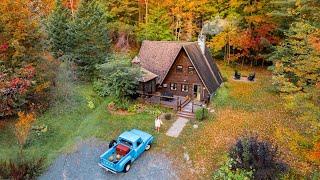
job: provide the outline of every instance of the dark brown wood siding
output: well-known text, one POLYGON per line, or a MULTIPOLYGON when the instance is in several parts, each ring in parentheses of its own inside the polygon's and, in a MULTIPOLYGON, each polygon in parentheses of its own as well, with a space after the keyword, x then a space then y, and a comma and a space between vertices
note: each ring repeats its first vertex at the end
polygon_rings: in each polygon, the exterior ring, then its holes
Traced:
POLYGON ((181 96, 185 96, 189 95, 190 97, 195 98, 194 96, 193 87, 195 85, 200 85, 200 100, 202 101, 207 99, 208 97, 208 93, 196 71, 188 57, 185 51, 182 49, 178 55, 176 60, 170 69, 161 86, 162 86, 162 87, 158 89, 161 93, 166 92, 171 92, 175 95, 181 96), (176 83, 177 85, 177 89, 175 90, 171 90, 171 86, 170 88, 171 83, 176 83), (187 85, 188 87, 188 92, 183 92, 182 89, 182 85, 187 85), (182 72, 177 71, 177 66, 182 66, 182 72), (193 73, 189 73, 189 67, 193 67, 193 73), (167 85, 167 87, 163 87, 166 85, 167 85))
POLYGON ((156 90, 156 79, 152 79, 154 80, 151 80, 147 82, 139 82, 139 91, 145 94, 153 94, 156 90))

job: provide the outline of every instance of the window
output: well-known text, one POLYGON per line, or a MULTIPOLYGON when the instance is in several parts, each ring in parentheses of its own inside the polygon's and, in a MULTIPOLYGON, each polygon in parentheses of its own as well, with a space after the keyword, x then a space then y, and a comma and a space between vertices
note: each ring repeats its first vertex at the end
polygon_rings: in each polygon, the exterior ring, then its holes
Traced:
POLYGON ((193 66, 189 66, 188 68, 188 72, 189 74, 193 74, 194 72, 194 67, 193 66))
POLYGON ((177 90, 177 84, 175 83, 171 83, 170 88, 171 86, 171 90, 177 90))
POLYGON ((132 147, 132 143, 124 139, 120 139, 120 143, 130 147, 132 147))
POLYGON ((183 72, 183 66, 181 65, 177 65, 176 68, 176 72, 181 73, 183 72))
POLYGON ((163 84, 163 87, 166 88, 169 86, 167 84, 163 84))
POLYGON ((140 138, 137 142, 137 146, 140 146, 142 144, 142 140, 140 138))
POLYGON ((181 89, 182 92, 188 92, 188 85, 184 84, 182 84, 181 89))

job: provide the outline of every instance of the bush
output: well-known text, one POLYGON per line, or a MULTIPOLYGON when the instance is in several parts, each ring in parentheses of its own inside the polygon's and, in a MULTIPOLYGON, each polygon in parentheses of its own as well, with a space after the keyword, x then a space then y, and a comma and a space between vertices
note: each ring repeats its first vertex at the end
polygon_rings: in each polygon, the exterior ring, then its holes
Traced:
POLYGON ((125 57, 120 57, 111 60, 104 64, 97 66, 99 77, 98 75, 98 80, 94 84, 94 89, 98 91, 99 95, 104 96, 111 96, 117 99, 122 99, 129 98, 135 95, 139 84, 138 80, 141 76, 141 72, 139 68, 132 67, 129 60, 125 57))
POLYGON ((138 108, 139 107, 135 104, 130 106, 129 105, 128 112, 132 113, 136 113, 138 108))
POLYGON ((208 113, 209 115, 208 109, 204 108, 200 108, 196 110, 195 115, 195 116, 197 120, 203 120, 207 118, 208 118, 208 113))
POLYGON ((124 110, 128 110, 128 109, 130 105, 130 104, 129 100, 125 99, 117 99, 113 102, 115 103, 115 107, 118 109, 124 110))
POLYGON ((219 179, 242 180, 247 180, 252 179, 253 171, 254 170, 247 171, 249 170, 236 169, 232 169, 232 168, 235 163, 235 162, 233 159, 229 159, 226 164, 222 165, 213 175, 213 179, 219 179))
POLYGON ((165 113, 164 115, 164 119, 167 120, 171 120, 172 116, 172 114, 170 113, 165 113))
POLYGON ((17 180, 34 179, 40 174, 43 169, 44 162, 44 158, 39 158, 41 159, 25 161, 27 160, 17 161, 10 160, 9 162, 0 162, 0 179, 13 179, 17 180))
POLYGON ((268 142, 258 140, 257 137, 248 137, 250 138, 245 137, 237 141, 236 145, 231 149, 229 154, 230 158, 234 159, 235 163, 232 166, 233 169, 240 169, 249 171, 254 168, 254 174, 253 172, 254 179, 276 179, 281 172, 285 171, 285 166, 277 161, 278 152, 277 148, 273 146, 268 142))
POLYGON ((224 85, 220 87, 217 91, 215 96, 212 99, 215 106, 222 107, 227 105, 229 101, 230 97, 229 99, 229 91, 227 83, 224 83, 224 85))

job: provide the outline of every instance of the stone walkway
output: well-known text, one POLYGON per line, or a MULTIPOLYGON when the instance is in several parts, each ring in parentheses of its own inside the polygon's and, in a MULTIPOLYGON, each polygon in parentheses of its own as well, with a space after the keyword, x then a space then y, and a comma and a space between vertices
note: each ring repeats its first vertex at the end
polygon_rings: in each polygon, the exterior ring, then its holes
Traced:
POLYGON ((173 124, 167 132, 166 135, 169 136, 174 137, 178 137, 181 132, 186 124, 189 120, 185 118, 181 117, 178 117, 178 118, 173 124))

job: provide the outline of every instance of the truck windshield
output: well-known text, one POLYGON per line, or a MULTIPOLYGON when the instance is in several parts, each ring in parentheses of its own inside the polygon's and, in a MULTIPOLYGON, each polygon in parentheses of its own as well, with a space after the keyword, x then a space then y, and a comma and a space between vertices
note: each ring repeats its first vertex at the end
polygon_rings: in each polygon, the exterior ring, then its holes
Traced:
POLYGON ((130 147, 131 148, 132 147, 132 143, 124 139, 120 139, 120 143, 121 143, 130 147))

